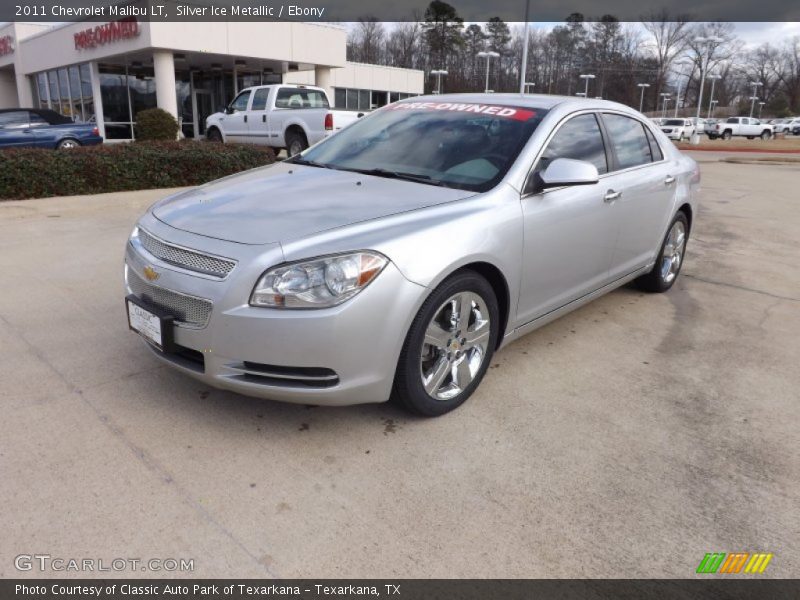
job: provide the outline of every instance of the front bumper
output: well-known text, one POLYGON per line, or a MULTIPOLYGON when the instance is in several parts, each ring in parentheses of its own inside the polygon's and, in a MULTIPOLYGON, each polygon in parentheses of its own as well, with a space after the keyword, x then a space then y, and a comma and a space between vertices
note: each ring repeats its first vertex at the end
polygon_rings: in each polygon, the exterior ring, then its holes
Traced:
POLYGON ((141 225, 151 233, 167 241, 238 260, 235 269, 223 281, 197 276, 160 261, 141 248, 128 243, 125 260, 126 294, 134 293, 129 283, 132 272, 142 278, 147 265, 158 271, 157 287, 193 297, 206 299, 213 304, 206 326, 175 325, 174 340, 180 350, 174 354, 165 354, 144 341, 159 360, 211 386, 261 398, 316 405, 343 405, 386 401, 389 397, 399 354, 410 324, 427 294, 427 289, 406 279, 392 263, 361 293, 339 306, 327 309, 293 310, 250 307, 248 301, 256 280, 268 268, 284 261, 279 245, 249 246, 205 238, 173 229, 151 218, 143 218, 141 225))

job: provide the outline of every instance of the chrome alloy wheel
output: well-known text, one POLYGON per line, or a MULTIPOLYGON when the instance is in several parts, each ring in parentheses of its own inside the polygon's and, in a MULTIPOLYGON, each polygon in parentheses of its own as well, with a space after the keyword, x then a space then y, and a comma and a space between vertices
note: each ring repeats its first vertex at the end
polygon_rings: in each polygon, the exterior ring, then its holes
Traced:
POLYGON ((488 307, 481 296, 473 292, 463 291, 452 296, 439 307, 427 327, 421 350, 420 373, 423 386, 428 395, 436 400, 450 400, 465 390, 479 372, 486 355, 491 331, 491 325, 488 307))
POLYGON ((666 240, 662 254, 662 259, 660 267, 660 275, 665 284, 669 284, 674 280, 680 269, 684 253, 686 241, 686 237, 684 224, 680 221, 676 221, 673 225, 666 240))

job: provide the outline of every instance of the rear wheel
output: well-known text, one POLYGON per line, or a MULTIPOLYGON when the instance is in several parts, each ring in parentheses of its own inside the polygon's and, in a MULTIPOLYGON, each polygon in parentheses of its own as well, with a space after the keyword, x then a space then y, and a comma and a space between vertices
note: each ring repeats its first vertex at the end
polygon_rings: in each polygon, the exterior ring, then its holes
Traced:
POLYGON ((670 289, 676 280, 682 266, 688 237, 688 220, 684 212, 678 212, 672 222, 663 242, 653 269, 648 273, 636 279, 636 283, 641 289, 651 292, 664 292, 670 289))
POLYGON ((290 132, 286 134, 287 150, 287 155, 290 157, 300 153, 309 146, 304 134, 297 132, 290 132))
POLYGON ((762 140, 769 140, 772 136, 770 131, 768 130, 764 130, 760 136, 762 140))
POLYGON ((450 277, 437 287, 421 307, 408 332, 398 363, 392 395, 392 400, 413 412, 427 416, 439 416, 455 409, 468 399, 483 378, 492 358, 499 333, 500 320, 498 303, 492 288, 485 278, 473 271, 465 270, 450 277))
POLYGON ((62 150, 66 150, 76 148, 82 145, 78 141, 74 139, 69 138, 61 140, 57 145, 55 149, 62 150))

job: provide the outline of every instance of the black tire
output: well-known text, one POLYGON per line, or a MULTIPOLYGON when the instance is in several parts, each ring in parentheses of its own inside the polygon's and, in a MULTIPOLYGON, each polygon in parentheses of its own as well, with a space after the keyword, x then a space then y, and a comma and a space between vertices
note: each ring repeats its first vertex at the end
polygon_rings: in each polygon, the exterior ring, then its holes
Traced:
POLYGON ((709 140, 713 140, 717 139, 718 136, 709 134, 708 136, 709 140))
POLYGON ((725 140, 730 140, 732 136, 732 132, 729 130, 725 130, 727 131, 724 131, 721 137, 725 140))
POLYGON ((768 130, 764 130, 761 135, 761 139, 766 141, 767 140, 771 139, 772 136, 770 131, 768 130))
POLYGON ((82 146, 81 143, 77 140, 73 138, 66 138, 61 140, 60 140, 56 146, 56 150, 67 150, 82 146))
MULTIPOLYGON (((403 346, 398 363, 392 393, 392 402, 414 413, 430 417, 442 415, 455 409, 466 401, 479 385, 491 362, 499 334, 500 322, 498 302, 491 286, 483 276, 471 270, 464 270, 456 273, 448 278, 433 291, 423 304, 411 325, 403 346), (457 294, 467 292, 476 294, 485 306, 489 321, 489 338, 481 363, 470 383, 459 394, 447 399, 434 399, 425 389, 422 379, 423 344, 427 329, 449 298, 457 294)), ((446 375, 444 382, 453 376, 446 375)))
POLYGON ((207 137, 208 141, 215 143, 224 143, 223 137, 220 131, 215 127, 211 127, 207 133, 207 137))
POLYGON ((753 140, 755 136, 746 136, 748 140, 753 140))
POLYGON ((308 148, 308 143, 306 137, 301 133, 292 131, 286 134, 287 156, 290 157, 299 153, 308 148))
POLYGON ((671 222, 660 248, 658 256, 652 270, 648 273, 639 277, 635 280, 635 284, 644 291, 655 293, 663 293, 670 289, 677 279, 680 273, 685 257, 685 252, 690 232, 688 220, 684 212, 679 211, 671 222), (671 279, 667 279, 663 274, 662 266, 664 262, 665 249, 673 229, 678 222, 682 223, 685 237, 680 259, 677 270, 671 279))

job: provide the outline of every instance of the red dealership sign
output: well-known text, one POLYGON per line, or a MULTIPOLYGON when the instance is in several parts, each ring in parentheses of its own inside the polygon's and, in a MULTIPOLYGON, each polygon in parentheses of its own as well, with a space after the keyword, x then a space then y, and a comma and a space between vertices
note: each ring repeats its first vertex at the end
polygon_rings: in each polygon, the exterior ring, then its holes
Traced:
POLYGON ((0 38, 0 56, 3 56, 13 54, 15 49, 14 46, 14 39, 11 35, 7 35, 0 38))
POLYGON ((88 49, 137 37, 140 33, 139 25, 136 19, 132 17, 111 22, 81 31, 74 34, 74 42, 76 50, 88 49))

